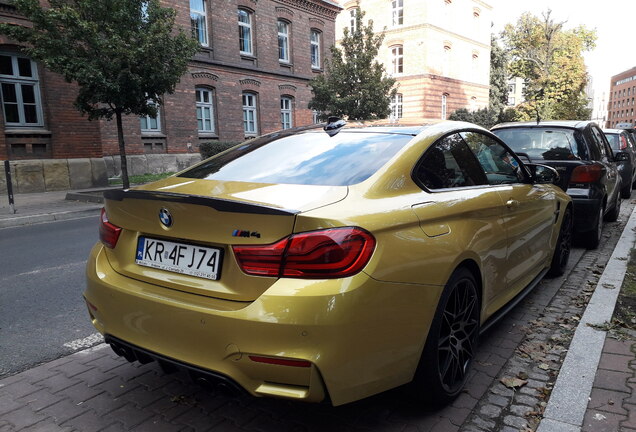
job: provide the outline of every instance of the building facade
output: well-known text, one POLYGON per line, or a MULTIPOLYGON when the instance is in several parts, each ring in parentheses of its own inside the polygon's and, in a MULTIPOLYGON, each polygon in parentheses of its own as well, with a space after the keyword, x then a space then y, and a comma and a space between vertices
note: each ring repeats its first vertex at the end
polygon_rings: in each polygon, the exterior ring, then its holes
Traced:
POLYGON ((488 106, 492 9, 491 5, 479 0, 339 0, 344 9, 336 20, 337 39, 341 39, 344 28, 354 25, 354 15, 359 8, 365 12, 364 21, 372 20, 375 32, 384 32, 384 40, 378 56, 388 73, 397 80, 397 94, 392 102, 392 120, 412 123, 417 123, 448 118, 451 113, 460 108, 474 110, 488 106))
POLYGON ((633 125, 636 121, 636 116, 634 110, 636 107, 635 103, 636 97, 636 67, 627 70, 611 77, 609 99, 607 107, 607 117, 606 127, 613 128, 620 123, 630 123, 633 125))
MULTIPOLYGON (((331 45, 335 44, 335 19, 342 7, 330 0, 162 0, 162 5, 177 10, 176 26, 191 32, 200 44, 200 49, 192 59, 174 94, 166 96, 157 118, 129 116, 123 122, 128 155, 196 154, 199 143, 212 140, 239 142, 247 138, 281 129, 312 123, 313 118, 308 106, 311 95, 309 80, 322 72, 331 45)), ((67 83, 59 75, 52 73, 23 54, 19 45, 0 36, 0 88, 2 95, 0 123, 0 159, 25 160, 88 158, 92 160, 119 154, 115 121, 89 121, 75 110, 73 102, 77 94, 75 85, 67 83)), ((28 25, 9 2, 0 2, 0 21, 28 25)))

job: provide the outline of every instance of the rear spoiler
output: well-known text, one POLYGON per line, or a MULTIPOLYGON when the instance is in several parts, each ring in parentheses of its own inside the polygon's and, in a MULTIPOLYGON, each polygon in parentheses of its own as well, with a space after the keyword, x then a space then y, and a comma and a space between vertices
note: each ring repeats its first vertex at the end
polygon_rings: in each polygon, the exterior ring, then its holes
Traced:
POLYGON ((218 211, 227 212, 270 215, 293 216, 301 212, 300 211, 283 209, 262 205, 198 195, 189 195, 170 192, 122 189, 116 189, 114 190, 108 190, 103 193, 105 199, 116 201, 121 201, 128 199, 149 200, 171 202, 204 206, 213 208, 218 211))

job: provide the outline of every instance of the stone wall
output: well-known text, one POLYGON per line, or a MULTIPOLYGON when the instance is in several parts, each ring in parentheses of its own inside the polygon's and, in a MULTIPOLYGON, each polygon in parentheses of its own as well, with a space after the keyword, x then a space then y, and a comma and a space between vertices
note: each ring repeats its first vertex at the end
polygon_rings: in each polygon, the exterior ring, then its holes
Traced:
MULTIPOLYGON (((19 160, 10 162, 13 188, 13 193, 24 193, 96 188, 108 186, 108 179, 112 177, 119 177, 121 173, 121 162, 119 156, 107 156, 103 158, 48 159, 38 160, 19 160)), ((200 154, 195 153, 186 154, 159 154, 135 155, 127 157, 129 175, 138 175, 151 173, 178 172, 201 160, 200 154)), ((0 164, 0 193, 6 193, 6 178, 3 164, 0 164)))

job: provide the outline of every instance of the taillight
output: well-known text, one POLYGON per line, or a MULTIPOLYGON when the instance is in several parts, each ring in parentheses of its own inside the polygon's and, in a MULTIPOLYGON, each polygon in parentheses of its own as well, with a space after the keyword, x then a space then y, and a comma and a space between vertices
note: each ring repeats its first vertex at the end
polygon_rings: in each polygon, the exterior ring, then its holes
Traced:
POLYGON ((625 137, 626 136, 620 135, 620 150, 623 150, 627 148, 627 141, 625 137))
POLYGON ((593 183, 599 181, 603 173, 604 168, 600 165, 582 165, 576 167, 572 172, 570 179, 570 184, 585 183, 593 183))
POLYGON ((121 232, 121 228, 116 226, 109 222, 104 208, 102 208, 101 212, 99 232, 101 242, 106 246, 113 249, 116 245, 121 232))
POLYGON ((332 278, 347 277, 359 272, 368 262, 375 247, 375 239, 370 233, 359 228, 351 227, 343 227, 302 233, 293 235, 270 245, 246 246, 232 246, 241 270, 250 275, 300 278, 332 278))

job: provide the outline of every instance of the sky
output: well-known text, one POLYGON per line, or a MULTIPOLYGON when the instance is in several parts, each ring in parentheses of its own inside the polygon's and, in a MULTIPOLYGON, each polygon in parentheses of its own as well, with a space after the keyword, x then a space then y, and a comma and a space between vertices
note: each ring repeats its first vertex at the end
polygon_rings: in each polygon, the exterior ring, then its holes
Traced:
POLYGON ((494 32, 499 33, 507 23, 514 23, 523 12, 530 12, 537 16, 551 8, 554 20, 567 22, 563 25, 566 29, 584 25, 589 29, 596 29, 597 35, 596 49, 583 55, 593 82, 593 86, 595 94, 595 111, 602 102, 606 104, 609 91, 610 80, 612 76, 636 66, 636 32, 633 21, 636 16, 636 0, 603 0, 599 1, 569 0, 533 0, 529 1, 509 0, 486 0, 487 3, 493 6, 493 14, 494 32))

